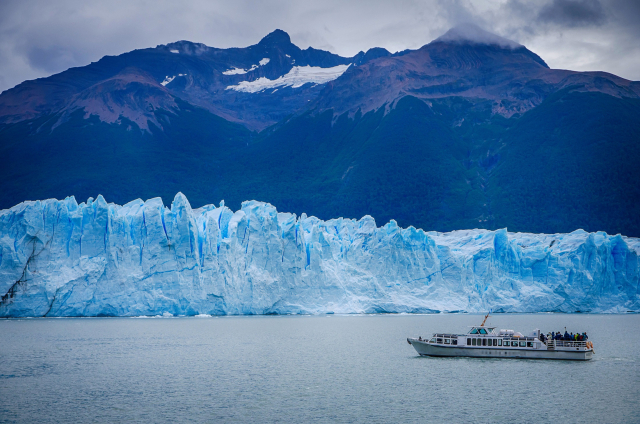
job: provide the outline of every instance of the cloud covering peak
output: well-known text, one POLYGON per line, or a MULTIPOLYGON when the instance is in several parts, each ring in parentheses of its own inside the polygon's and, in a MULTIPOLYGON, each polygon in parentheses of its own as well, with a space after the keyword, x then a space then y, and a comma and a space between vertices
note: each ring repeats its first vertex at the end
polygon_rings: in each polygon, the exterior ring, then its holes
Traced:
POLYGON ((447 31, 447 32, 433 41, 434 42, 463 43, 483 44, 490 45, 496 45, 505 48, 509 48, 513 49, 522 47, 522 45, 508 39, 484 30, 472 23, 464 23, 456 26, 447 31))

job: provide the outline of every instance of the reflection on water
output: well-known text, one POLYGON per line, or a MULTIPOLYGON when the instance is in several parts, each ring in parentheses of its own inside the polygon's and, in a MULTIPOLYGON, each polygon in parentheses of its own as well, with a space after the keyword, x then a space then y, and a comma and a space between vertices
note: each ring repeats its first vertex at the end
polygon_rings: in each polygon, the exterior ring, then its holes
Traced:
POLYGON ((419 357, 405 339, 409 336, 430 336, 431 332, 466 332, 467 326, 480 324, 482 315, 403 315, 173 318, 151 319, 118 318, 1 320, 0 330, 0 422, 306 422, 538 422, 640 422, 638 406, 640 375, 640 315, 573 315, 551 314, 492 316, 487 324, 527 333, 536 328, 546 331, 587 331, 597 353, 594 360, 585 362, 541 361, 510 359, 439 358, 419 357))

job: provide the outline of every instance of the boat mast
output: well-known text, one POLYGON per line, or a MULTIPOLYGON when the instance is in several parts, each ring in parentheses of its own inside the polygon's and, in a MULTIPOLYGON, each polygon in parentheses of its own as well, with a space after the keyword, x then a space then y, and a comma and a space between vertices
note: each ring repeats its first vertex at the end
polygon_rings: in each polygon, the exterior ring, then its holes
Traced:
POLYGON ((480 327, 484 327, 484 326, 486 322, 486 321, 490 315, 490 311, 489 313, 487 313, 480 327))

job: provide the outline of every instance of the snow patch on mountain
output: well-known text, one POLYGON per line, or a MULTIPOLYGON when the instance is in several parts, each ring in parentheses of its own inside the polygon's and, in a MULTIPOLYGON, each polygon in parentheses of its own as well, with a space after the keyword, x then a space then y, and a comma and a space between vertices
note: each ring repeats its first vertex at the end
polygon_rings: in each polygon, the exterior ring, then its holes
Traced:
POLYGON ((179 50, 174 49, 170 49, 171 54, 172 53, 179 54, 179 50))
POLYGON ((241 92, 256 93, 268 89, 279 87, 288 87, 297 88, 309 83, 323 84, 336 79, 342 75, 352 64, 347 65, 340 65, 329 68, 314 67, 310 66, 295 66, 286 74, 274 80, 263 77, 257 79, 253 81, 243 81, 235 85, 228 86, 226 90, 233 90, 241 92))
POLYGON ((270 62, 270 58, 264 58, 259 61, 259 65, 252 65, 252 67, 251 68, 246 70, 241 68, 233 68, 223 72, 221 72, 225 75, 236 75, 245 74, 259 68, 260 66, 264 66, 270 62))
POLYGON ((248 70, 247 70, 240 68, 233 68, 223 72, 221 72, 225 75, 235 75, 246 74, 247 72, 257 68, 258 67, 254 65, 253 67, 248 70))
MULTIPOLYGON (((170 77, 168 76, 166 76, 164 80, 160 83, 161 85, 165 86, 172 82, 176 77, 175 75, 170 77)), ((176 76, 180 77, 185 76, 188 74, 179 74, 176 76)))
POLYGON ((531 234, 478 230, 439 233, 399 227, 394 220, 378 228, 373 218, 323 220, 279 212, 270 204, 247 200, 236 213, 223 205, 192 209, 184 194, 177 194, 170 208, 164 206, 160 198, 133 201, 123 206, 107 203, 102 196, 78 205, 74 197, 25 202, 0 213, 0 316, 147 316, 249 314, 291 314, 465 311, 536 312, 545 311, 622 312, 639 310, 639 240, 579 230, 569 234, 531 234))

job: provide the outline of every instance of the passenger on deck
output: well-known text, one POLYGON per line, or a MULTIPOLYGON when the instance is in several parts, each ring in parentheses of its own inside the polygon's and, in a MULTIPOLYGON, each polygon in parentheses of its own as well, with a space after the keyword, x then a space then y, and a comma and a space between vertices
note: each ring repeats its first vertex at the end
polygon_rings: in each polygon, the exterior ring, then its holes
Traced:
POLYGON ((551 334, 551 340, 556 340, 556 334, 557 333, 553 332, 551 334))
POLYGON ((570 336, 568 332, 565 330, 564 336, 564 340, 570 340, 570 336))
POLYGON ((583 336, 585 341, 588 340, 588 336, 587 336, 586 332, 583 332, 583 336))

